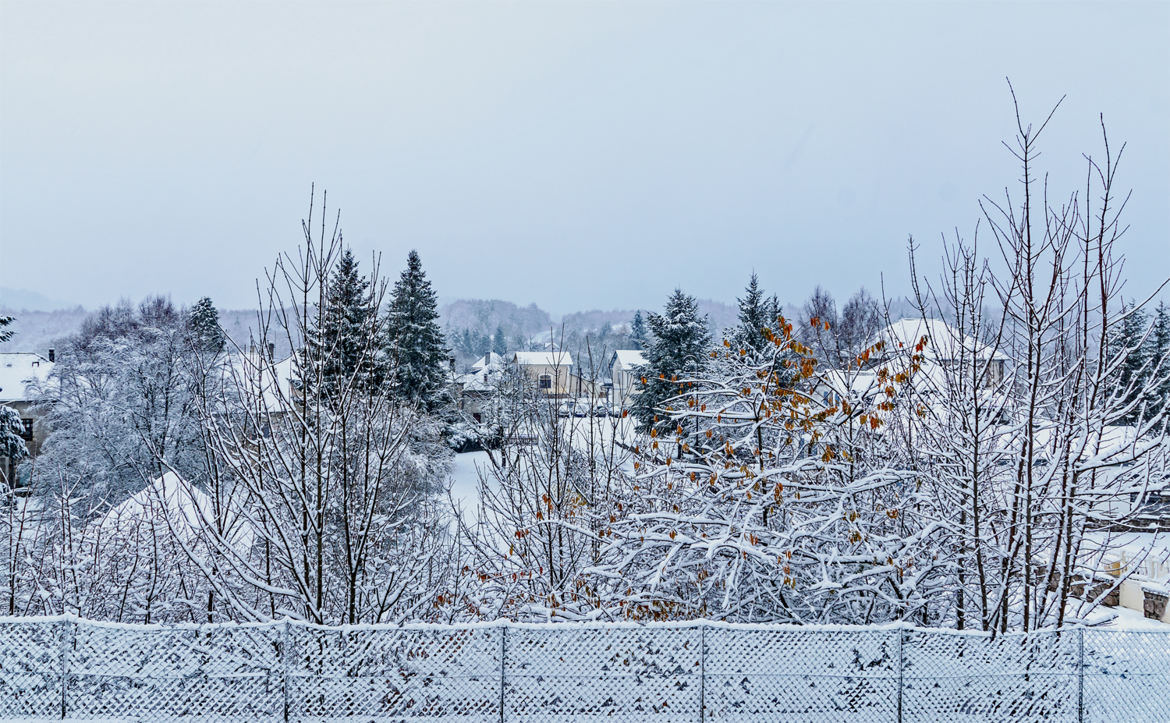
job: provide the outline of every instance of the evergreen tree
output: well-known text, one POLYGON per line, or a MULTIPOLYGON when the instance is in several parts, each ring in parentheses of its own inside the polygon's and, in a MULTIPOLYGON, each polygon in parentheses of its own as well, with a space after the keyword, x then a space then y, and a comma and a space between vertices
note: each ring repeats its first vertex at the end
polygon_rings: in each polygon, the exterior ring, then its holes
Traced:
MULTIPOLYGON (((10 464, 0 467, 0 477, 7 477, 10 468, 28 456, 28 452, 23 437, 23 424, 19 415, 14 409, 0 404, 0 457, 7 458, 10 464)), ((14 321, 13 317, 0 315, 0 343, 12 338, 14 332, 7 328, 14 321)), ((15 486, 15 480, 4 480, 11 486, 15 486)))
POLYGON ((375 312, 369 281, 361 275, 351 250, 346 249, 331 274, 320 328, 311 329, 306 350, 316 355, 320 366, 324 391, 330 396, 339 394, 348 387, 364 391, 374 390, 383 382, 383 375, 376 347, 370 343, 375 324, 375 312))
POLYGON ((443 367, 447 357, 441 330, 438 324, 437 297, 424 273, 418 253, 412 249, 408 257, 408 264, 394 288, 388 314, 387 348, 394 367, 391 390, 398 398, 418 406, 425 411, 433 411, 444 403, 445 396, 443 367))
POLYGON ((738 326, 735 332, 735 341, 737 345, 758 351, 763 349, 768 342, 763 335, 763 329, 772 327, 775 322, 775 316, 772 311, 771 305, 759 285, 757 274, 753 272, 743 298, 738 299, 738 326))
POLYGON ((492 352, 503 357, 507 350, 507 342, 502 327, 498 325, 492 340, 492 352))
MULTIPOLYGON (((1113 357, 1122 353, 1124 357, 1118 373, 1119 392, 1125 395, 1127 400, 1132 399, 1143 385, 1150 371, 1146 366, 1148 348, 1142 340, 1148 329, 1148 321, 1145 312, 1131 302, 1127 305, 1123 305, 1124 317, 1115 329, 1115 335, 1111 344, 1113 357)), ((1122 417, 1119 421, 1125 424, 1136 423, 1141 409, 1136 409, 1122 417)))
POLYGON ((647 363, 642 372, 645 383, 639 386, 641 390, 632 406, 632 410, 639 423, 639 428, 645 431, 655 426, 654 417, 666 420, 661 411, 668 400, 684 392, 682 385, 684 379, 700 374, 705 368, 709 353, 711 341, 706 318, 700 314, 696 300, 677 288, 667 302, 663 314, 648 314, 648 322, 653 338, 646 351, 647 363))
POLYGON ((188 312, 187 319, 188 336, 194 349, 217 354, 223 351, 225 347, 225 337, 219 323, 219 314, 211 299, 207 297, 201 297, 191 308, 188 312))
POLYGON ((491 339, 488 334, 482 331, 478 331, 474 338, 474 355, 478 357, 486 354, 491 348, 491 339))
POLYGON ((631 324, 631 330, 630 337, 635 349, 646 349, 648 345, 647 334, 644 321, 640 311, 636 311, 631 324))
POLYGON ((1166 408, 1170 401, 1170 309, 1164 301, 1159 303, 1154 315, 1154 321, 1153 332, 1150 337, 1148 357, 1151 361, 1151 367, 1157 366, 1157 373, 1162 380, 1157 386, 1148 404, 1148 415, 1153 415, 1166 408))

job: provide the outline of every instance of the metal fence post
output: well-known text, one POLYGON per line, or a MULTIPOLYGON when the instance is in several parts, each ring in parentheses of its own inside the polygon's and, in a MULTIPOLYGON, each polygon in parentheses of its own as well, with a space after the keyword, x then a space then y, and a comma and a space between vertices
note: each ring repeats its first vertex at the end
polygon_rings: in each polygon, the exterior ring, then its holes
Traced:
POLYGON ((68 664, 69 654, 69 649, 72 645, 73 621, 67 616, 62 621, 62 631, 59 646, 59 664, 61 671, 60 700, 61 720, 67 719, 67 692, 69 676, 69 668, 68 664))
POLYGON ((1078 689, 1077 693, 1078 699, 1078 723, 1083 723, 1085 718, 1084 711, 1084 677, 1085 671, 1084 648, 1084 627, 1078 624, 1078 689))
POLYGON ((499 719, 501 723, 504 723, 506 718, 505 695, 505 685, 506 677, 505 670, 506 666, 507 638, 508 623, 505 621, 501 628, 500 657, 500 661, 499 682, 500 686, 499 705, 499 719))
POLYGON ((707 625, 704 621, 700 623, 701 644, 700 649, 700 700, 699 719, 701 723, 705 720, 705 665, 707 654, 706 635, 707 625))
POLYGON ((283 623, 281 634, 281 654, 280 659, 282 699, 283 720, 287 722, 290 718, 290 696, 289 683, 291 650, 290 621, 286 618, 283 623))
POLYGON ((904 623, 899 623, 898 628, 897 646, 898 664, 897 670, 898 678, 896 697, 896 719, 898 723, 902 723, 903 719, 903 698, 904 676, 904 651, 903 653, 905 630, 904 623))

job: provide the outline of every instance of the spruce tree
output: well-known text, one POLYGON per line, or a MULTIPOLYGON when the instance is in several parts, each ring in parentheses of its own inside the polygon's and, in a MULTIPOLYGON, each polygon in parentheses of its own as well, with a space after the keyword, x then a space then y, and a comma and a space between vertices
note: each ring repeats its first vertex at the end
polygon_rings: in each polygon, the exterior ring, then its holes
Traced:
POLYGON ((498 325, 492 340, 492 352, 503 357, 507 350, 507 342, 502 327, 498 325))
POLYGON ((1151 367, 1157 367, 1158 382, 1152 392, 1153 398, 1149 400, 1147 411, 1150 417, 1168 408, 1170 404, 1170 309, 1164 301, 1159 303, 1154 315, 1154 321, 1153 332, 1150 338, 1150 349, 1147 356, 1151 361, 1151 367))
POLYGON ((222 352, 225 347, 225 337, 219 323, 219 314, 210 297, 205 296, 198 300, 188 312, 187 319, 188 336, 194 350, 216 354, 222 352))
POLYGON ((632 320, 630 337, 635 349, 641 350, 647 348, 648 344, 646 327, 642 316, 640 310, 637 310, 632 320))
POLYGON ((358 264, 350 250, 346 249, 331 273, 320 328, 312 330, 306 347, 316 355, 320 367, 324 391, 331 396, 339 394, 347 388, 370 392, 379 386, 383 378, 376 346, 369 343, 375 324, 375 313, 369 281, 359 273, 358 264))
POLYGON ((763 350, 767 341, 763 334, 763 329, 773 327, 775 320, 770 304, 759 284, 757 274, 753 272, 743 298, 738 299, 738 326, 735 333, 735 340, 737 345, 756 351, 763 350))
MULTIPOLYGON (((15 463, 20 462, 29 455, 23 437, 23 424, 20 416, 14 409, 0 404, 0 457, 6 457, 9 461, 9 467, 14 467, 15 463)), ((11 316, 0 316, 0 343, 11 339, 14 333, 9 327, 14 320, 11 316)), ((0 468, 0 477, 7 477, 8 469, 0 468)), ((9 486, 15 487, 16 480, 5 479, 9 486)))
MULTIPOLYGON (((1128 401, 1136 397, 1139 393, 1149 373, 1149 369, 1145 368, 1147 349, 1142 339, 1146 332, 1148 323, 1144 311, 1131 303, 1123 306, 1124 315, 1112 341, 1112 357, 1124 353, 1124 358, 1118 372, 1118 388, 1128 401)), ((1125 415, 1118 421, 1125 424, 1136 423, 1141 409, 1136 409, 1125 415)))
POLYGON ((418 406, 425 411, 435 411, 445 401, 444 366, 448 354, 438 322, 437 297, 424 273, 418 253, 412 249, 408 257, 408 263, 394 287, 387 320, 387 352, 394 365, 390 390, 397 398, 418 406))
POLYGON ((641 430, 646 431, 655 426, 654 418, 666 419, 661 412, 667 401, 685 391, 681 386, 682 380, 699 374, 704 370, 710 351, 711 340, 705 316, 700 314, 696 300, 677 288, 667 301, 663 314, 648 314, 648 322, 653 338, 646 350, 647 365, 641 370, 645 383, 635 387, 641 390, 631 407, 641 430))

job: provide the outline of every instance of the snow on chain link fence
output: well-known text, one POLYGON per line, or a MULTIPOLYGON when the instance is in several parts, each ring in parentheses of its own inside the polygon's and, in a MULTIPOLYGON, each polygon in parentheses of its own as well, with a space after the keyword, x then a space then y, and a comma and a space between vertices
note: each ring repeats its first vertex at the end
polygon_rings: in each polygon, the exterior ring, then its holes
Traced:
POLYGON ((331 628, 288 622, 191 626, 133 626, 65 618, 0 618, 0 719, 32 719, 373 721, 441 719, 445 721, 549 720, 698 721, 818 720, 835 721, 1043 720, 1048 721, 1170 721, 1170 632, 1081 629, 998 636, 893 626, 876 628, 752 626, 700 623, 669 625, 534 625, 497 623, 455 627, 422 625, 331 628))

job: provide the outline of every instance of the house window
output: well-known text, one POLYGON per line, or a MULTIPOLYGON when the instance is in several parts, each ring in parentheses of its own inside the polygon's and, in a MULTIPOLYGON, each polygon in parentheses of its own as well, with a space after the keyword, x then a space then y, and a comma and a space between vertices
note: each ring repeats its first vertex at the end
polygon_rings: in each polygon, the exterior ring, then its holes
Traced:
POLYGON ((24 439, 29 440, 33 439, 33 420, 29 418, 23 418, 21 421, 23 426, 22 435, 24 439))
POLYGON ((548 374, 541 374, 538 380, 538 384, 539 388, 543 390, 547 390, 552 388, 552 376, 548 374))

